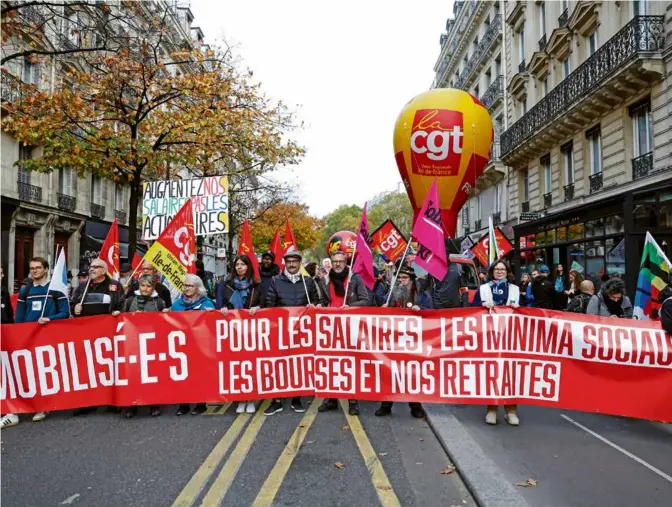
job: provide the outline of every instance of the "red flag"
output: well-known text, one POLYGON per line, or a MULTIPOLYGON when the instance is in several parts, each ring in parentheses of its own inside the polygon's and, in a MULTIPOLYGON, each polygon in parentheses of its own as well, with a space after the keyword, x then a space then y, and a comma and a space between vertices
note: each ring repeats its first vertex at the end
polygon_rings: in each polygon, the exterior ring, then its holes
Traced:
POLYGON ((115 218, 109 230, 106 238, 102 246, 98 257, 107 264, 108 270, 107 274, 112 278, 116 280, 120 279, 119 268, 119 239, 118 222, 116 218, 115 218))
POLYGON ((251 260, 254 271, 254 278, 258 277, 259 270, 258 263, 256 255, 252 241, 250 229, 248 220, 246 218, 242 227, 240 240, 238 252, 238 255, 247 255, 251 260))
POLYGON ((196 246, 193 221, 193 211, 191 202, 189 198, 152 245, 143 259, 153 264, 157 269, 181 293, 186 274, 196 274, 196 246))
POLYGON ((448 267, 441 214, 439 203, 437 182, 435 178, 419 213, 413 228, 412 237, 416 239, 419 244, 419 249, 415 261, 417 265, 424 269, 438 280, 442 280, 447 273, 448 267))
POLYGON ((275 264, 280 268, 284 267, 283 256, 284 253, 279 230, 276 230, 271 243, 270 250, 275 256, 275 264))
POLYGON ((298 251, 298 247, 288 218, 286 222, 284 242, 283 256, 287 253, 293 251, 298 251))
POLYGON ((143 259, 136 253, 135 252, 134 255, 132 262, 132 268, 133 276, 135 279, 139 279, 142 275, 141 263, 142 264, 143 263, 143 259))
POLYGON ((375 278, 373 268, 373 257, 370 242, 369 230, 366 204, 365 204, 362 215, 356 241, 356 255, 352 271, 360 276, 368 289, 373 290, 375 283, 375 278))

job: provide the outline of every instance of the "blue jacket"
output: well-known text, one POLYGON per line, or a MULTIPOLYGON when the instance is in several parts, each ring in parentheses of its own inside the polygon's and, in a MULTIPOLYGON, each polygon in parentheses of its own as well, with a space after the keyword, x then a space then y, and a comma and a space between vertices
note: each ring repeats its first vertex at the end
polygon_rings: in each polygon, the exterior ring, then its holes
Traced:
POLYGON ((64 294, 50 290, 47 296, 49 282, 42 285, 37 285, 25 286, 20 290, 16 309, 15 322, 20 323, 37 322, 41 315, 52 320, 65 319, 69 317, 69 304, 68 300, 64 294), (42 308, 45 304, 44 312, 42 315, 42 308))
POLYGON ((199 299, 191 303, 186 303, 182 295, 171 305, 171 311, 182 311, 201 310, 205 310, 206 308, 210 308, 214 309, 215 307, 214 303, 207 296, 203 296, 199 299))

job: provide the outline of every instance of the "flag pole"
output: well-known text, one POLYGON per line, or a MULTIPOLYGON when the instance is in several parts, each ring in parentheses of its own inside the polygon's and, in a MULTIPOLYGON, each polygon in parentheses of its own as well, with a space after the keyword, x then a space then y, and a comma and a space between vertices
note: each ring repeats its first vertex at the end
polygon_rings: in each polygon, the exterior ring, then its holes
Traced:
POLYGON ((305 279, 305 277, 302 272, 301 274, 301 269, 300 267, 299 271, 303 284, 305 293, 307 298, 308 304, 309 306, 311 303, 309 293, 308 293, 306 284, 305 279))
POLYGON ((411 243, 410 237, 406 248, 403 254, 400 262, 399 267, 396 271, 391 285, 389 291, 387 300, 385 306, 388 306, 391 298, 394 286, 398 277, 400 271, 402 267, 411 243))
POLYGON ((347 281, 345 289, 345 294, 344 305, 347 305, 347 300, 349 287, 353 272, 352 271, 354 264, 355 256, 357 248, 357 243, 355 243, 352 256, 351 263, 349 268, 349 272, 347 281))
MULTIPOLYGON (((48 300, 51 283, 51 277, 50 277, 48 286, 44 301, 42 307, 40 318, 41 319, 43 318, 46 305, 48 300)), ((58 244, 56 250, 55 256, 56 254, 56 259, 58 259, 58 244)), ((52 273, 52 268, 50 265, 50 271, 49 269, 50 276, 52 273)))
POLYGON ((124 285, 124 290, 128 288, 129 285, 133 279, 136 272, 141 268, 144 263, 144 258, 143 258, 133 271, 130 276, 126 283, 124 285))

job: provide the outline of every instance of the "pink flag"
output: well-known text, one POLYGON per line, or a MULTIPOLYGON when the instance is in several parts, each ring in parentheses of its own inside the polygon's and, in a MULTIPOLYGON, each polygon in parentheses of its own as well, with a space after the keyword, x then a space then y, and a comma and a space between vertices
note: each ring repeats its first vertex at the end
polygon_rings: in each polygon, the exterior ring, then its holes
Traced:
POLYGON ((368 289, 373 290, 375 283, 375 278, 373 268, 373 260, 372 251, 370 245, 370 240, 366 204, 365 204, 357 236, 356 245, 356 256, 353 267, 353 272, 359 275, 368 289))
POLYGON ((412 234, 419 244, 419 250, 415 259, 415 263, 440 281, 447 274, 448 266, 440 208, 439 204, 437 182, 435 178, 416 220, 412 234))

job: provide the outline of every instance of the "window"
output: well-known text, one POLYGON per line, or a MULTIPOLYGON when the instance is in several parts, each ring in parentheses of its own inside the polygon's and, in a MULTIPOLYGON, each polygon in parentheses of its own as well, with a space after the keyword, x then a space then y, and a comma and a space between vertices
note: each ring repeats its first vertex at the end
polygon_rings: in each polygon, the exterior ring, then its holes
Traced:
POLYGON ((67 38, 73 45, 77 46, 79 41, 78 34, 78 16, 76 12, 69 8, 66 8, 65 12, 64 27, 64 31, 67 38))
POLYGON ((524 169, 522 177, 523 181, 523 186, 522 201, 525 202, 529 201, 529 173, 527 168, 525 169, 524 169))
POLYGON ((501 186, 502 185, 498 184, 494 187, 495 194, 494 203, 494 212, 501 212, 502 208, 501 203, 501 186))
POLYGON ((592 129, 585 134, 589 144, 589 153, 590 175, 594 175, 602 172, 601 140, 600 128, 598 127, 592 129))
POLYGON ((562 61, 562 78, 564 79, 568 77, 571 72, 571 68, 570 61, 569 57, 568 57, 562 61))
POLYGON ((546 31, 546 19, 545 2, 540 3, 540 33, 542 36, 545 35, 546 31))
POLYGON ((574 182, 573 152, 573 147, 572 143, 567 143, 569 144, 563 146, 561 150, 563 155, 565 174, 565 185, 572 185, 574 182))
POLYGON ((647 15, 649 12, 648 0, 635 0, 632 2, 633 16, 638 16, 647 15))
POLYGON ((525 41, 524 32, 525 28, 524 23, 518 35, 519 55, 519 62, 521 63, 525 61, 525 41))
POLYGON ((40 71, 39 64, 31 63, 28 59, 24 59, 23 71, 22 76, 22 81, 28 84, 39 85, 40 71))
POLYGON ((475 86, 473 94, 474 97, 479 98, 480 95, 479 90, 479 85, 475 86))
POLYGON ((501 61, 499 58, 495 60, 495 75, 496 77, 500 75, 501 73, 501 61))
POLYGON ((64 168, 62 166, 59 170, 59 193, 70 196, 75 196, 75 180, 76 176, 74 171, 69 167, 64 168))
POLYGON ((115 186, 115 209, 118 210, 124 210, 124 196, 124 187, 118 184, 116 185, 115 186))
POLYGON ((550 193, 552 190, 552 180, 550 159, 550 155, 547 155, 540 160, 542 170, 542 174, 544 183, 544 189, 545 193, 550 193))
POLYGON ((476 198, 476 219, 477 221, 482 219, 482 208, 481 195, 479 194, 476 198))
POLYGON ((562 12, 563 12, 568 9, 569 4, 568 0, 561 0, 561 8, 562 12))
MULTIPOLYGON (((19 162, 18 171, 18 181, 21 183, 25 183, 29 184, 31 180, 31 172, 26 170, 23 165, 19 162)), ((20 143, 19 146, 19 161, 28 160, 32 158, 32 146, 27 146, 20 143)))
POLYGON ((103 204, 102 200, 103 196, 103 182, 101 177, 96 176, 92 176, 91 183, 91 202, 98 204, 103 204))
POLYGON ((588 54, 590 56, 594 54, 597 50, 598 46, 597 35, 597 31, 595 31, 587 38, 587 42, 588 54))
POLYGON ((638 104, 631 109, 630 113, 633 119, 633 132, 634 152, 635 158, 646 154, 652 151, 653 142, 652 141, 652 118, 650 102, 648 99, 646 102, 638 104))
POLYGON ((520 117, 524 116, 527 112, 527 108, 526 99, 522 99, 520 103, 520 117))
POLYGON ((545 97, 548 93, 548 79, 546 76, 542 81, 541 83, 542 97, 545 97))

